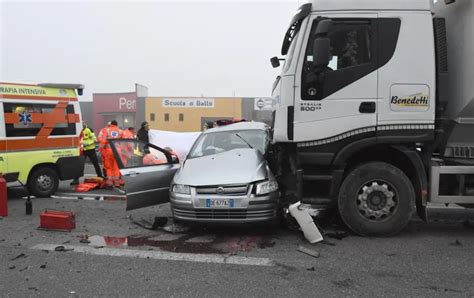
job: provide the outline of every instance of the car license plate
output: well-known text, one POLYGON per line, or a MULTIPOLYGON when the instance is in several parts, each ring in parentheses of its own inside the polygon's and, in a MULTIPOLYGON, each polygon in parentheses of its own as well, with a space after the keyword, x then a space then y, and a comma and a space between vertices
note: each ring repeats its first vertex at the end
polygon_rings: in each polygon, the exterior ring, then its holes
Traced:
POLYGON ((234 208, 234 199, 206 199, 206 207, 209 208, 234 208))

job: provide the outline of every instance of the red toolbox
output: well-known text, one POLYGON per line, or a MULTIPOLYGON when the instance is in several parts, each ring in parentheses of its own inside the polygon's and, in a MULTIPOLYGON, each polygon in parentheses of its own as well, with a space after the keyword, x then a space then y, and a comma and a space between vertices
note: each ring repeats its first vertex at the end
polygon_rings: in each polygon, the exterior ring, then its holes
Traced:
POLYGON ((70 231, 76 228, 75 221, 75 217, 74 213, 67 211, 45 210, 40 215, 40 229, 52 230, 63 231, 70 231))

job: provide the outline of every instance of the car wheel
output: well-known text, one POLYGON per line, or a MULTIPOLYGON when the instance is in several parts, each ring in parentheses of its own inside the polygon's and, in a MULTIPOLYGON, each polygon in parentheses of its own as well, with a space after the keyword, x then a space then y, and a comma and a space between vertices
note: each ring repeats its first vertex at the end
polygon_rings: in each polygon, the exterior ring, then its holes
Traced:
POLYGON ((30 193, 36 197, 48 197, 52 195, 57 191, 59 183, 58 175, 55 170, 49 167, 41 167, 34 170, 30 175, 27 184, 28 189, 30 193))
POLYGON ((362 165, 352 170, 341 185, 338 201, 338 207, 340 215, 344 222, 351 230, 360 235, 367 236, 390 236, 398 233, 407 225, 415 209, 415 194, 413 185, 407 176, 399 169, 389 164, 381 162, 371 162, 362 165))

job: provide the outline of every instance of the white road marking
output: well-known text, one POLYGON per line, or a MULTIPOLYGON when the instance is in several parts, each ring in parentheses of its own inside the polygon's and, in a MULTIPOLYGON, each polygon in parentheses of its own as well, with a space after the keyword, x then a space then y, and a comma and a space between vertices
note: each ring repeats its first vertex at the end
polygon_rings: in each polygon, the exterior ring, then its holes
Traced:
MULTIPOLYGON (((96 248, 85 246, 63 245, 66 249, 74 249, 70 252, 82 253, 92 255, 124 257, 129 257, 144 258, 160 260, 180 261, 204 263, 225 264, 259 266, 274 266, 275 263, 272 259, 266 258, 234 256, 229 256, 214 254, 203 254, 179 253, 160 251, 150 251, 126 249, 106 248, 96 248)), ((39 244, 32 247, 30 249, 41 250, 54 251, 58 245, 54 244, 39 244)), ((57 252, 61 254, 66 252, 57 252)))

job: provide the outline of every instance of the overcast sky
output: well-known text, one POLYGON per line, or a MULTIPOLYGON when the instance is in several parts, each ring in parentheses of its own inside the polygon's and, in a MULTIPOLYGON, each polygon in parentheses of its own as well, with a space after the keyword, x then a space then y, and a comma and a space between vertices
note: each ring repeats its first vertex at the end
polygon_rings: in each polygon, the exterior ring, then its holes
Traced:
POLYGON ((269 96, 272 82, 279 71, 271 68, 269 58, 279 54, 283 37, 290 20, 300 4, 307 1, 288 0, 279 2, 271 1, 223 1, 215 2, 139 1, 127 2, 105 1, 101 2, 81 1, 66 3, 37 1, 31 2, 1 0, 1 81, 57 82, 78 82, 86 85, 86 92, 83 99, 90 100, 92 92, 122 92, 133 91, 135 82, 149 87, 149 96, 234 96, 269 96))

